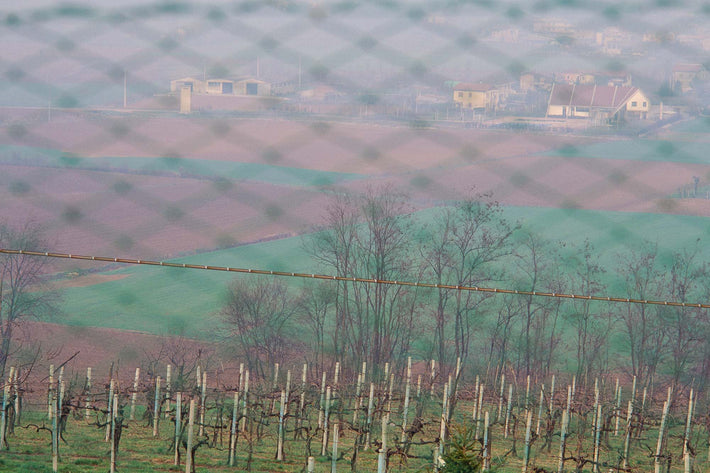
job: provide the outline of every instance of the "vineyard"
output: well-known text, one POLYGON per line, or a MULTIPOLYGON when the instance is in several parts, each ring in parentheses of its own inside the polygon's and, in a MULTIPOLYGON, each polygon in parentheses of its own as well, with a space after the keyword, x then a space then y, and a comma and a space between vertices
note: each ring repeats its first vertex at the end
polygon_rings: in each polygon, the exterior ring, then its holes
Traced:
POLYGON ((464 379, 459 365, 448 374, 435 362, 409 362, 406 366, 362 367, 359 373, 341 373, 339 362, 318 376, 305 364, 294 371, 274 365, 267 379, 253 379, 242 363, 234 380, 219 370, 183 371, 164 365, 162 375, 136 370, 132 381, 120 381, 108 373, 96 374, 89 368, 82 376, 51 365, 42 385, 27 381, 31 378, 13 368, 4 389, 0 436, 2 470, 87 472, 92 471, 379 471, 517 471, 530 472, 567 471, 642 472, 701 471, 707 460, 709 428, 704 404, 695 398, 693 391, 676 393, 661 386, 642 387, 607 377, 584 386, 575 379, 512 379, 503 375, 496 380, 464 379))

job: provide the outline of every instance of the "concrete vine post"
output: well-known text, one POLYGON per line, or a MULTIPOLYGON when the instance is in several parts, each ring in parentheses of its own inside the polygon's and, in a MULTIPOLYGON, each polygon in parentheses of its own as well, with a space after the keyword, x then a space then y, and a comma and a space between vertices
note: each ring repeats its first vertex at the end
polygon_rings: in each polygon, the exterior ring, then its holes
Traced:
POLYGON ((187 441, 186 454, 185 469, 185 473, 192 473, 192 452, 194 431, 195 411, 195 400, 191 398, 189 406, 188 423, 187 441))
POLYGON ((237 435, 237 423, 239 403, 239 390, 234 392, 232 415, 230 429, 230 440, 228 458, 228 462, 229 466, 234 466, 234 460, 236 447, 237 435))
POLYGON ((159 429, 160 407, 161 407, 160 400, 161 378, 162 377, 158 376, 155 381, 155 391, 153 411, 153 437, 156 438, 158 437, 159 429))
POLYGON ((179 465, 179 450, 180 440, 182 436, 182 393, 178 391, 176 395, 175 410, 175 420, 174 443, 174 464, 175 466, 179 465))
POLYGON ((130 415, 129 420, 135 420, 135 408, 137 396, 138 388, 140 377, 140 368, 136 368, 135 373, 132 392, 131 393, 131 398, 130 415))

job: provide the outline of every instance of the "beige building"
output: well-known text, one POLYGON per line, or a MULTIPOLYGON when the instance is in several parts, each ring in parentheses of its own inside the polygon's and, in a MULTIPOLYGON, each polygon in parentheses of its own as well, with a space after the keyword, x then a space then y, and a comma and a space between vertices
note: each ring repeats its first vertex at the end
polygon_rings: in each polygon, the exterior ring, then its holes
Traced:
POLYGON ((646 119, 650 108, 650 101, 637 87, 598 85, 582 85, 562 83, 555 83, 551 91, 547 111, 547 117, 582 118, 591 119, 598 122, 607 121, 611 119, 627 116, 646 119))
POLYGON ((189 77, 186 78, 178 79, 171 81, 170 89, 172 93, 178 93, 185 87, 189 88, 191 93, 199 95, 203 94, 212 95, 238 95, 261 96, 271 96, 271 87, 270 83, 260 80, 251 78, 244 78, 235 80, 218 78, 202 80, 189 77))
POLYGON ((458 83, 453 89, 453 102, 461 108, 479 110, 495 110, 498 106, 498 91, 488 84, 458 83))

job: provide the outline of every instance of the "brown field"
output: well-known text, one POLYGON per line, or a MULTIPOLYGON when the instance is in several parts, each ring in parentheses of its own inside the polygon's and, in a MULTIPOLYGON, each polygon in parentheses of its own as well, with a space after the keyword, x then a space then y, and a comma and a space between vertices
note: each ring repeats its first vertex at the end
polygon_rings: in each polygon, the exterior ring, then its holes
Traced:
MULTIPOLYGON (((406 193, 416 209, 479 192, 490 192, 500 203, 511 205, 708 215, 710 201, 668 199, 669 195, 697 175, 706 176, 709 167, 700 165, 541 156, 537 153, 572 143, 589 143, 593 138, 455 128, 415 129, 406 126, 265 119, 210 118, 128 114, 120 117, 95 112, 57 114, 50 123, 30 115, 0 130, 0 143, 53 148, 84 157, 101 156, 175 157, 269 164, 323 171, 357 173, 366 177, 343 185, 357 192, 373 186, 390 186, 406 193)), ((2 165, 0 171, 1 220, 18 221, 30 218, 46 225, 54 247, 61 252, 158 258, 307 231, 319 222, 328 199, 322 190, 237 180, 229 189, 217 188, 211 180, 191 177, 129 174, 2 165), (30 192, 10 193, 10 184, 20 181, 31 184, 30 192), (130 191, 119 195, 114 188, 119 183, 130 183, 130 191)))

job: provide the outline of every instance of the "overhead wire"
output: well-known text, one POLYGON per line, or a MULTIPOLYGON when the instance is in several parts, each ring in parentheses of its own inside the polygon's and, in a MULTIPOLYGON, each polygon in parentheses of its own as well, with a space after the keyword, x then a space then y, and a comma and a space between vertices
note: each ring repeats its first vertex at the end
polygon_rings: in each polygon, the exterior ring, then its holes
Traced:
POLYGON ((675 307, 710 309, 710 303, 691 303, 676 301, 668 301, 578 294, 520 290, 503 288, 444 284, 421 282, 342 276, 311 273, 294 272, 224 266, 207 265, 115 257, 84 255, 14 249, 0 248, 0 254, 13 255, 22 255, 53 258, 81 260, 134 265, 144 265, 185 269, 196 269, 201 270, 301 278, 399 286, 407 286, 411 287, 489 293, 580 300, 649 305, 659 305, 675 307))

